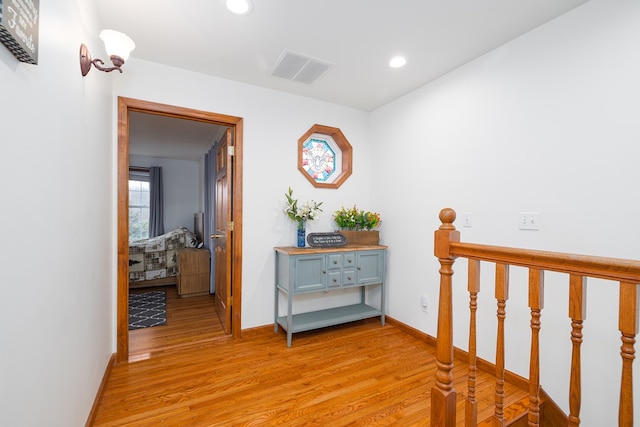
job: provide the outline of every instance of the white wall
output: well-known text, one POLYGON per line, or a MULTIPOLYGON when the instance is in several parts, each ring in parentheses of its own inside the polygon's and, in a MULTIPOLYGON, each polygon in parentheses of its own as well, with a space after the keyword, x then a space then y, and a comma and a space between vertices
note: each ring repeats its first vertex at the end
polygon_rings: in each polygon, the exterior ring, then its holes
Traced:
MULTIPOLYGON (((433 231, 439 226, 438 211, 447 206, 457 210, 463 241, 637 259, 640 248, 640 201, 635 190, 640 179, 640 126, 639 115, 640 77, 640 2, 628 0, 595 0, 507 44, 371 114, 372 166, 385 167, 386 175, 371 174, 372 202, 383 214, 383 231, 389 250, 389 315, 435 336, 438 289, 438 265, 433 256, 433 231), (518 212, 540 212, 541 231, 519 231, 516 225, 518 212), (473 227, 463 228, 460 220, 462 212, 472 212, 473 227), (428 295, 432 308, 428 314, 421 312, 420 295, 428 295)), ((592 280, 589 287, 584 333, 582 426, 616 425, 620 371, 617 285, 592 280)), ((542 321, 542 385, 567 412, 570 357, 570 328, 567 281, 549 273, 546 282, 542 321)), ((507 313, 507 368, 528 375, 529 319, 524 272, 514 270, 507 313)), ((481 357, 494 360, 496 304, 493 295, 491 266, 486 265, 480 303, 481 357)), ((457 262, 455 267, 455 346, 467 348, 468 312, 465 263, 457 262)), ((635 394, 635 408, 640 407, 639 393, 635 394)))
POLYGON ((0 106, 0 181, 2 185, 1 218, 3 244, 0 248, 0 267, 2 271, 0 306, 0 426, 84 426, 113 347, 112 332, 116 321, 112 316, 114 303, 113 188, 111 82, 115 76, 93 71, 85 78, 81 77, 78 54, 80 43, 85 42, 96 57, 103 57, 93 6, 74 0, 59 0, 55 2, 40 1, 39 62, 37 66, 20 63, 0 44, 0 78, 2 90, 0 106))
MULTIPOLYGON (((332 213, 343 205, 350 206, 355 203, 364 208, 370 206, 370 138, 368 130, 368 113, 361 111, 178 69, 140 60, 133 57, 127 63, 127 71, 117 80, 114 95, 209 111, 244 118, 243 230, 242 309, 242 328, 249 328, 273 323, 274 246, 295 245, 295 224, 283 212, 286 190, 292 186, 295 195, 302 201, 313 199, 323 202, 324 211, 319 220, 308 225, 308 232, 333 230, 332 213), (317 123, 340 128, 353 147, 353 173, 339 189, 317 189, 297 170, 297 154, 298 140, 312 125, 317 123)), ((117 205, 113 199, 113 215, 117 205)), ((118 167, 114 164, 113 175, 118 167)))
POLYGON ((194 214, 202 209, 200 206, 202 197, 200 193, 202 187, 200 181, 200 163, 196 161, 191 161, 175 159, 169 159, 135 155, 130 155, 130 165, 144 167, 161 166, 163 175, 164 227, 166 233, 178 227, 183 226, 194 232, 194 214))

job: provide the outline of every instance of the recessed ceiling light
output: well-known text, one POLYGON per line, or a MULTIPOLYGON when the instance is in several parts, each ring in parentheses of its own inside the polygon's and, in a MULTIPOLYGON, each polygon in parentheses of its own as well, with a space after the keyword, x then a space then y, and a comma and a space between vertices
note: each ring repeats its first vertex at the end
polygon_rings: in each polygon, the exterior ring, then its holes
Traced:
POLYGON ((253 6, 251 0, 226 0, 226 5, 228 9, 232 12, 236 14, 243 15, 249 14, 252 10, 253 6))
POLYGON ((389 62, 389 66, 392 68, 399 68, 403 67, 406 63, 406 58, 402 56, 394 56, 389 62))

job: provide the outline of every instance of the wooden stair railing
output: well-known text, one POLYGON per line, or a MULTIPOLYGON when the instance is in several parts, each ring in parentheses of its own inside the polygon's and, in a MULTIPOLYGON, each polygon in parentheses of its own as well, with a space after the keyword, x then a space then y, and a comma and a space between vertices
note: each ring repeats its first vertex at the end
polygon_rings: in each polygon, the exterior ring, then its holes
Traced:
POLYGON ((440 287, 436 350, 436 378, 431 393, 431 426, 452 427, 456 425, 456 392, 453 386, 453 345, 452 268, 456 258, 468 258, 468 291, 470 295, 469 356, 468 390, 465 405, 465 426, 478 426, 477 403, 475 399, 476 377, 476 320, 477 300, 480 289, 480 261, 494 263, 496 267, 495 289, 498 323, 496 350, 496 378, 493 426, 505 426, 504 406, 505 350, 504 326, 509 286, 509 265, 528 268, 528 303, 531 313, 531 351, 530 356, 528 426, 537 427, 541 425, 540 355, 539 334, 541 327, 541 314, 544 304, 544 271, 551 271, 569 274, 569 314, 572 330, 571 335, 572 347, 568 426, 580 426, 581 386, 581 358, 582 328, 585 317, 587 277, 603 279, 619 282, 619 327, 622 342, 621 351, 622 367, 618 418, 620 427, 633 427, 633 380, 632 364, 635 357, 635 338, 638 332, 640 309, 640 261, 501 247, 460 242, 460 234, 453 225, 457 214, 453 209, 445 208, 440 213, 441 226, 435 233, 434 252, 440 263, 440 287))

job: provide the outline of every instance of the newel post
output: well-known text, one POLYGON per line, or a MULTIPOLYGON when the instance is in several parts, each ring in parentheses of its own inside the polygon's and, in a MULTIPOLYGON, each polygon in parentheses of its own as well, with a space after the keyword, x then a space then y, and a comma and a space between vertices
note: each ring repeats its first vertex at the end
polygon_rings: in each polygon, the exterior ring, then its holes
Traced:
POLYGON ((439 217, 442 223, 435 233, 434 252, 440 263, 440 282, 436 352, 436 380, 431 392, 431 426, 454 427, 456 423, 456 392, 453 387, 453 318, 452 295, 452 281, 454 257, 450 252, 450 242, 460 242, 460 235, 453 225, 456 215, 454 209, 446 208, 440 211, 439 217))

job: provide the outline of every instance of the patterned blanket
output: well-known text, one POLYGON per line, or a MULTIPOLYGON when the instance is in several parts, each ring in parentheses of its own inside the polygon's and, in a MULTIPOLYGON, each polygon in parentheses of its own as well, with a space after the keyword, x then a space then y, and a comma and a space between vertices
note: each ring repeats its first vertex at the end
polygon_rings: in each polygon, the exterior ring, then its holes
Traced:
POLYGON ((129 244, 129 281, 134 282, 169 277, 177 275, 177 249, 187 247, 195 247, 197 244, 196 236, 185 227, 180 227, 162 235, 157 237, 135 241, 129 244))

